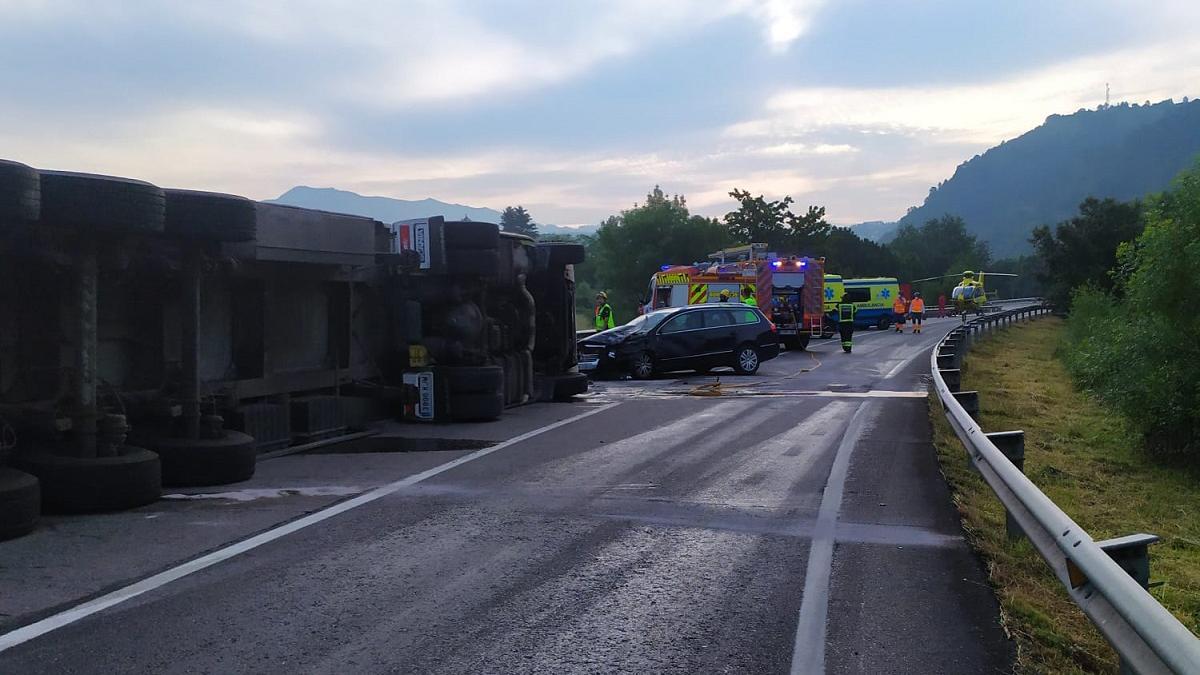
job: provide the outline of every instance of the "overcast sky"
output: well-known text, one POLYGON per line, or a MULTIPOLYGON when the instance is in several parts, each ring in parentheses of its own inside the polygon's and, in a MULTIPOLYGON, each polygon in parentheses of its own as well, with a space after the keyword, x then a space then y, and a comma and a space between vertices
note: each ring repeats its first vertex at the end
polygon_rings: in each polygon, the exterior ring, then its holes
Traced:
POLYGON ((128 175, 166 186, 227 191, 262 200, 298 184, 412 199, 428 197, 494 208, 523 203, 540 223, 591 224, 640 200, 654 183, 686 196, 694 212, 718 216, 731 209, 728 191, 734 187, 825 206, 833 223, 898 218, 966 158, 1037 125, 1048 115, 1099 105, 1110 82, 1114 103, 1200 96, 1200 2, 895 0, 823 2, 819 0, 560 0, 545 2, 442 0, 119 1, 0 0, 0 156, 39 167, 128 175))

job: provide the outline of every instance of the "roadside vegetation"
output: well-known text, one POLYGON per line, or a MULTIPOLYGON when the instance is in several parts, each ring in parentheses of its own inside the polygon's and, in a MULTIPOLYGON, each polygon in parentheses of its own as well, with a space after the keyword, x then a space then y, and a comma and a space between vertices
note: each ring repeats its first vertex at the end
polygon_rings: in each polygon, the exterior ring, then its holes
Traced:
MULTIPOLYGON (((1169 466, 1143 450, 1143 433, 1100 400, 1076 389, 1062 358, 1069 353, 1068 330, 1062 319, 1046 318, 1005 330, 973 347, 963 368, 963 388, 980 390, 983 428, 990 431, 1022 429, 1026 432, 1026 475, 1097 540, 1139 532, 1157 533, 1164 541, 1151 547, 1151 568, 1152 594, 1194 632, 1200 634, 1200 482, 1200 473, 1169 466)), ((1003 509, 985 482, 968 468, 964 449, 941 414, 939 404, 930 405, 937 450, 968 538, 982 555, 1001 604, 1003 623, 1018 645, 1018 671, 1027 673, 1116 672, 1116 655, 1067 594, 1031 545, 1027 541, 1010 542, 1006 539, 1003 509)))

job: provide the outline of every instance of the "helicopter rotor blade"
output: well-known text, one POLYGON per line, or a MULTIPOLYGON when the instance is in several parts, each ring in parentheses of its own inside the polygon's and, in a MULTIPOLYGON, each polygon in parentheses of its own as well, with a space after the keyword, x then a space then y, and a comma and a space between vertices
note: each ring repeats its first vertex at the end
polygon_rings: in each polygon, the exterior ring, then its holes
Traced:
POLYGON ((981 272, 980 275, 995 276, 1017 277, 1020 275, 1013 273, 986 272, 981 272))
POLYGON ((960 275, 941 275, 943 276, 938 276, 920 279, 910 281, 910 283, 917 283, 921 282, 939 280, 948 278, 952 278, 962 276, 960 275))

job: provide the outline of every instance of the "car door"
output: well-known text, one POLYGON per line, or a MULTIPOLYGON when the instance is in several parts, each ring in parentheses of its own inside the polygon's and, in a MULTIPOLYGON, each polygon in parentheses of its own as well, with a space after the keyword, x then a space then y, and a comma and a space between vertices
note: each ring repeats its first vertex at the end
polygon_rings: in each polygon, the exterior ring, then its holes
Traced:
POLYGON ((688 362, 701 351, 703 335, 703 318, 699 310, 683 311, 665 320, 658 330, 653 350, 656 360, 663 369, 677 369, 689 367, 688 362))
POLYGON ((737 331, 734 313, 736 309, 709 309, 702 312, 704 319, 704 329, 702 333, 702 354, 705 361, 710 364, 727 365, 737 343, 737 331))

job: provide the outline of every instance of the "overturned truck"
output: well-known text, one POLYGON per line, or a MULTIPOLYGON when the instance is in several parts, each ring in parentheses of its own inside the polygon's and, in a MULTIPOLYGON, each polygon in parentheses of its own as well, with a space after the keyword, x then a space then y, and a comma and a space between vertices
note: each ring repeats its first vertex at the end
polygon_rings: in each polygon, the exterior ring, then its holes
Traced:
POLYGON ((138 180, 42 170, 0 161, 0 327, 0 539, 30 530, 41 507, 56 512, 100 511, 132 507, 158 499, 162 485, 215 485, 251 477, 258 454, 285 446, 334 437, 385 418, 422 422, 495 420, 505 408, 537 400, 561 400, 586 391, 587 380, 576 370, 573 267, 583 259, 582 246, 544 243, 500 232, 495 224, 430 219, 396 224, 203 192, 163 189, 138 180))

